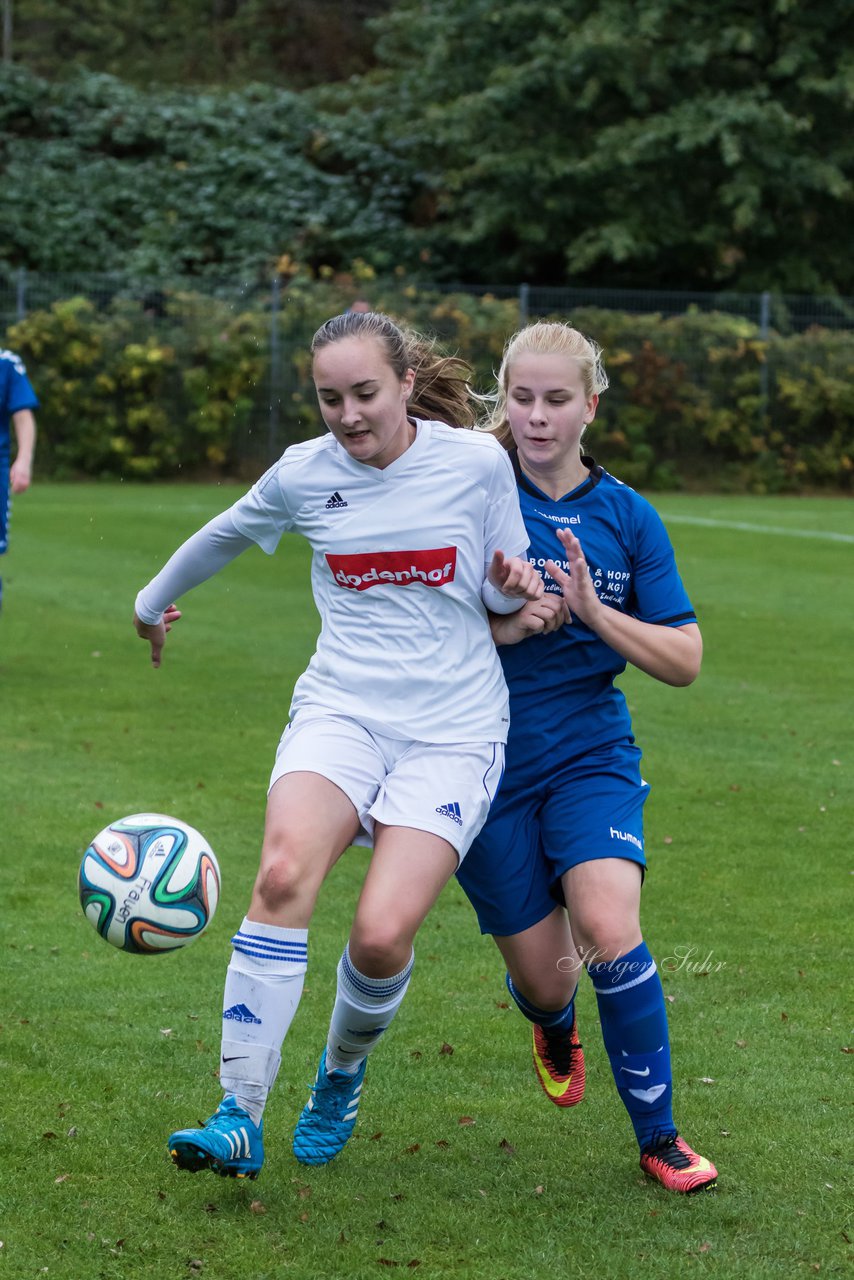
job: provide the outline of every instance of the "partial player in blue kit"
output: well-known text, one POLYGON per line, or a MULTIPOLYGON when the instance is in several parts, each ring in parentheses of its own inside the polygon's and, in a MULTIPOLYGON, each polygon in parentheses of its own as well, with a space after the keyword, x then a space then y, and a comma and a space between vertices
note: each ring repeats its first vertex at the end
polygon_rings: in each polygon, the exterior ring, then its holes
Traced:
POLYGON ((492 933, 507 965, 508 990, 533 1027, 533 1058, 540 1083, 553 1102, 566 1108, 580 1102, 586 1079, 574 1008, 578 970, 585 966, 596 992, 602 1031, 617 1088, 635 1130, 644 1171, 670 1190, 688 1193, 713 1187, 717 1170, 679 1136, 672 1112, 672 1076, 665 1002, 656 966, 641 933, 639 907, 645 866, 643 808, 648 792, 625 698, 614 682, 629 662, 668 685, 687 686, 699 672, 703 646, 693 607, 681 581, 667 533, 652 505, 581 452, 581 439, 607 383, 597 347, 567 324, 537 323, 517 332, 505 349, 491 429, 510 450, 530 544, 529 559, 544 576, 546 595, 511 617, 494 618, 492 626, 510 692, 511 720, 504 781, 486 822, 457 874, 485 933, 492 933))
POLYGON ((181 615, 173 602, 254 545, 273 555, 284 532, 300 532, 312 546, 311 584, 322 625, 315 653, 296 685, 270 780, 261 861, 247 914, 234 935, 223 1000, 220 1080, 225 1096, 204 1126, 177 1130, 169 1137, 169 1151, 180 1169, 255 1178, 264 1160, 262 1114, 281 1062, 283 1044, 301 998, 308 957, 308 928, 318 893, 329 870, 352 843, 373 843, 373 853, 338 970, 337 995, 314 1086, 294 1132, 294 1154, 303 1164, 326 1164, 345 1146, 355 1124, 367 1062, 404 998, 413 971, 415 934, 485 818, 501 777, 508 720, 507 694, 486 611, 514 610, 543 595, 542 580, 524 556, 527 539, 509 459, 493 438, 454 426, 472 421, 465 366, 379 313, 352 312, 329 319, 312 340, 312 371, 327 435, 290 447, 246 495, 190 538, 137 597, 134 622, 159 667, 167 632, 181 615))
MULTIPOLYGON (((0 349, 0 556, 8 550, 8 531, 12 495, 23 493, 31 485, 36 433, 34 410, 40 406, 20 356, 11 351, 0 349), (10 423, 14 429, 17 447, 14 460, 11 459, 11 438, 10 423)), ((3 587, 0 577, 0 607, 2 607, 3 587)))

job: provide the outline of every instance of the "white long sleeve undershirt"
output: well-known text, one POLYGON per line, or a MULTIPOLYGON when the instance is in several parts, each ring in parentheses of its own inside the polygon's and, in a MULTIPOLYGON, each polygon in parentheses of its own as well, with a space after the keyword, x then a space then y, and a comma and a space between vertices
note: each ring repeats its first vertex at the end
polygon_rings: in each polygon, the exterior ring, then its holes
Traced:
POLYGON ((137 595, 135 607, 137 617, 146 624, 154 625, 161 621, 165 609, 189 590, 212 577, 227 564, 248 548, 257 544, 237 530, 230 511, 226 510, 215 517, 180 546, 161 570, 137 595))

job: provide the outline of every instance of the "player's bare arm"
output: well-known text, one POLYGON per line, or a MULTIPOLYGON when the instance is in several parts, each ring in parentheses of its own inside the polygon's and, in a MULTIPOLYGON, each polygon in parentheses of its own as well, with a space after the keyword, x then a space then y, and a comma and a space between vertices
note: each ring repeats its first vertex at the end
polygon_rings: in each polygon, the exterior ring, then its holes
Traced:
POLYGON ((506 558, 500 550, 495 550, 488 574, 488 582, 505 596, 533 600, 539 599, 545 593, 541 576, 528 560, 517 557, 506 558))
POLYGON ((489 620, 494 642, 497 646, 515 644, 533 635, 550 633, 569 621, 569 611, 562 596, 546 593, 539 600, 526 602, 522 609, 515 613, 507 615, 489 614, 489 620))
POLYGON ((673 627, 644 622, 603 604, 597 595, 580 542, 568 529, 561 529, 556 532, 566 552, 569 574, 553 561, 547 561, 546 570, 560 587, 571 615, 586 624, 607 644, 632 664, 658 680, 673 686, 689 686, 699 673, 702 657, 702 636, 696 623, 673 627))
POLYGON ((20 494, 30 487, 32 476, 32 467, 36 435, 36 426, 34 416, 30 409, 21 409, 11 416, 16 435, 17 451, 9 473, 10 483, 13 494, 20 494))
POLYGON ((151 647, 151 664, 156 668, 160 666, 167 633, 171 630, 172 625, 180 619, 182 613, 175 604, 170 604, 164 612, 162 619, 158 623, 150 624, 141 621, 135 611, 133 617, 133 624, 139 637, 149 642, 151 647))

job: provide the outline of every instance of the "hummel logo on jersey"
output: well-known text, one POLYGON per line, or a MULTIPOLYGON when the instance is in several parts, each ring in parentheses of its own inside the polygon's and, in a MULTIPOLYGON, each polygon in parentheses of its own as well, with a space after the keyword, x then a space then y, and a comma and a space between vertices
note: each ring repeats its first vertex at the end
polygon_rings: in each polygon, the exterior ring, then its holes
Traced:
POLYGON ((326 503, 325 506, 327 510, 344 508, 348 507, 348 503, 344 500, 339 492, 335 491, 329 498, 326 503))
POLYGON ((261 1019, 256 1016, 245 1004, 236 1004, 224 1012, 223 1016, 223 1020, 233 1020, 239 1022, 256 1024, 261 1025, 261 1019))
POLYGON ((642 851, 643 849, 642 841, 632 833, 621 831, 611 826, 609 830, 611 839, 618 839, 624 842, 629 842, 642 851))
POLYGON ((537 515, 560 525, 577 525, 581 524, 581 515, 555 515, 535 509, 537 515))
POLYGON ((463 823, 461 815, 460 805, 456 802, 450 802, 449 804, 438 806, 435 811, 442 816, 448 817, 462 827, 463 823))

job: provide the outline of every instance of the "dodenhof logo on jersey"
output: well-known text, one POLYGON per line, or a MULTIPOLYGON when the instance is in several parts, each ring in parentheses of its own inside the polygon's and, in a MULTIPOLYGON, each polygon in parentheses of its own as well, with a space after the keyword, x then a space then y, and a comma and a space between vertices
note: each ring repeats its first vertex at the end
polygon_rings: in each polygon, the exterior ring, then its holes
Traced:
POLYGON ((362 591, 377 585, 395 585, 406 586, 418 583, 433 587, 439 587, 453 581, 455 576, 457 547, 440 548, 411 551, 381 551, 351 554, 327 554, 326 558, 336 582, 344 588, 362 591))

